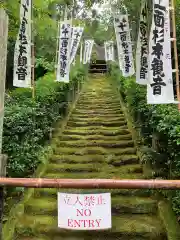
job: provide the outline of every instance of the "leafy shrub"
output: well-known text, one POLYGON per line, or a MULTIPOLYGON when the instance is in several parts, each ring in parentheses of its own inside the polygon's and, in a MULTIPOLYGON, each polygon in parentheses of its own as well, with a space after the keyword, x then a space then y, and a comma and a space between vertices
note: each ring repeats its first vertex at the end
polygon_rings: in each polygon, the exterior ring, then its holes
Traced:
MULTIPOLYGON (((178 110, 177 105, 173 104, 153 105, 147 104, 146 95, 146 86, 137 85, 134 78, 125 78, 120 76, 119 69, 117 65, 110 65, 110 72, 111 78, 115 81, 124 100, 130 112, 134 119, 135 123, 141 127, 142 134, 144 137, 147 145, 152 146, 152 140, 154 135, 158 136, 158 152, 165 156, 166 161, 162 164, 159 158, 153 160, 156 162, 156 166, 163 167, 165 166, 166 178, 176 179, 180 179, 180 119, 180 115, 178 110)), ((180 191, 172 192, 172 200, 176 213, 180 214, 180 191)))
POLYGON ((71 76, 71 80, 69 84, 54 82, 54 74, 48 74, 36 82, 36 96, 35 100, 32 100, 31 95, 31 89, 26 89, 18 88, 11 92, 6 99, 4 123, 3 142, 3 152, 8 155, 8 176, 15 177, 26 177, 34 172, 39 162, 38 155, 49 135, 53 123, 57 121, 65 112, 68 101, 68 97, 71 93, 72 89, 77 89, 78 81, 83 81, 86 75, 85 69, 76 66, 73 69, 71 76))

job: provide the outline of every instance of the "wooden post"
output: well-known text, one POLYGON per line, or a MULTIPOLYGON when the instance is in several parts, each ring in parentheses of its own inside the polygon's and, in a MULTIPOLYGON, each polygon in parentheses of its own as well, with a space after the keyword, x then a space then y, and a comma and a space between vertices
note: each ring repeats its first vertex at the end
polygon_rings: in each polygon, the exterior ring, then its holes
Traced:
POLYGON ((180 92, 179 77, 178 60, 177 46, 176 31, 176 27, 175 10, 175 0, 171 0, 171 5, 172 19, 173 35, 173 39, 174 55, 175 64, 176 76, 176 88, 178 104, 178 109, 180 112, 180 92))
POLYGON ((3 126, 4 108, 4 102, 5 88, 6 70, 7 52, 7 46, 8 28, 8 17, 3 9, 0 9, 0 154, 2 150, 2 136, 3 126))
POLYGON ((58 24, 57 39, 56 45, 56 49, 55 64, 55 76, 57 76, 57 70, 58 60, 59 56, 58 58, 59 52, 59 45, 60 31, 60 21, 59 19, 58 24))
MULTIPOLYGON (((8 17, 4 10, 1 7, 0 12, 0 178, 6 176, 6 165, 7 159, 5 156, 1 155, 2 149, 2 138, 3 128, 4 108, 4 102, 5 88, 6 70, 7 52, 7 48, 8 28, 8 17)), ((3 215, 4 197, 4 188, 2 187, 0 187, 0 240, 2 239, 2 221, 3 215)))
POLYGON ((34 41, 33 23, 33 0, 31 3, 31 35, 32 33, 31 40, 31 66, 32 64, 31 69, 31 79, 32 93, 32 97, 34 100, 35 96, 35 56, 34 41))

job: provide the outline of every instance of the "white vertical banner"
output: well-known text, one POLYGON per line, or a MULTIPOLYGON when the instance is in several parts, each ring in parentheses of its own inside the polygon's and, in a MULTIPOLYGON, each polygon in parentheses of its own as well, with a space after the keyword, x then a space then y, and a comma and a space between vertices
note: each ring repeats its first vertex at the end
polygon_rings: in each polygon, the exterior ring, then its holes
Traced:
POLYGON ((139 84, 145 85, 147 84, 148 74, 148 17, 147 4, 147 0, 140 0, 142 1, 139 26, 139 32, 137 44, 136 55, 136 82, 139 84))
POLYGON ((111 61, 115 61, 114 50, 114 42, 112 41, 110 41, 110 59, 111 61))
POLYGON ((71 48, 70 57, 70 64, 72 63, 75 58, 77 51, 77 50, 79 46, 80 41, 82 36, 83 31, 83 27, 73 27, 72 34, 71 48))
POLYGON ((80 52, 80 63, 84 62, 83 61, 83 43, 81 41, 80 52))
POLYGON ((70 20, 66 20, 61 23, 60 30, 59 48, 58 57, 57 72, 56 81, 69 83, 70 63, 70 57, 71 45, 72 27, 71 25, 72 21, 70 20))
POLYGON ((94 40, 85 40, 85 45, 84 43, 85 47, 84 45, 84 51, 83 64, 89 63, 91 58, 92 50, 94 44, 94 40))
POLYGON ((90 45, 89 40, 85 40, 84 45, 84 49, 83 60, 83 64, 86 64, 87 62, 88 53, 89 49, 89 43, 90 45))
POLYGON ((31 64, 32 66, 31 57, 31 33, 32 29, 31 28, 31 18, 32 4, 31 0, 21 0, 20 9, 20 26, 15 46, 14 55, 14 67, 13 82, 13 86, 26 88, 31 87, 31 64))
POLYGON ((88 53, 87 62, 90 63, 92 52, 93 46, 94 44, 94 40, 89 40, 89 46, 88 53))
POLYGON ((121 15, 114 18, 114 25, 116 36, 118 51, 119 64, 121 71, 122 69, 122 74, 124 77, 128 77, 133 75, 135 73, 134 66, 133 56, 131 39, 129 25, 128 19, 128 15, 121 15))
POLYGON ((109 61, 114 61, 114 48, 113 41, 109 41, 104 43, 105 51, 105 58, 106 62, 109 61))
POLYGON ((104 42, 105 56, 105 61, 107 62, 108 61, 108 57, 107 48, 108 42, 104 42))
POLYGON ((149 65, 148 72, 147 97, 147 103, 152 104, 162 104, 173 103, 174 101, 173 83, 172 76, 171 52, 170 26, 169 2, 169 0, 161 0, 159 3, 159 0, 154 0, 153 5, 153 16, 151 30, 150 34, 149 51, 149 65))

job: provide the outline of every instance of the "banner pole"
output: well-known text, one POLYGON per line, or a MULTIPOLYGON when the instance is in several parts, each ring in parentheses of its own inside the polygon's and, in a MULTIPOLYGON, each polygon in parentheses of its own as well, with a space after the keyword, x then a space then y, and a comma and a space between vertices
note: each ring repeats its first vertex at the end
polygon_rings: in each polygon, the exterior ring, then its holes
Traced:
POLYGON ((34 41, 33 26, 33 0, 32 0, 31 5, 31 35, 32 33, 31 38, 31 59, 32 57, 31 62, 32 65, 31 70, 31 79, 32 93, 32 97, 34 100, 35 96, 35 56, 34 41))
POLYGON ((176 87, 177 95, 177 99, 179 103, 178 104, 178 109, 180 112, 180 91, 179 76, 178 61, 177 44, 176 31, 176 27, 175 10, 175 0, 171 0, 171 4, 172 18, 173 35, 173 39, 174 55, 175 62, 176 76, 176 87))
POLYGON ((59 48, 59 44, 60 30, 60 20, 58 20, 58 26, 57 37, 56 50, 55 65, 55 76, 57 76, 57 72, 58 58, 59 48))

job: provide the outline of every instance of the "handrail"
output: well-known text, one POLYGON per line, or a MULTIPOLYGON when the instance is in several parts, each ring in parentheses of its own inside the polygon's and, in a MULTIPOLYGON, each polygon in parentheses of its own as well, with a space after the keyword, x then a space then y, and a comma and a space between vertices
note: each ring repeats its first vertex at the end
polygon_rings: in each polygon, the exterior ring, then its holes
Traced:
POLYGON ((4 186, 9 187, 11 186, 31 188, 58 188, 58 189, 62 188, 87 189, 91 189, 95 188, 104 189, 170 189, 180 189, 180 180, 145 180, 140 179, 132 180, 125 179, 121 180, 119 179, 113 180, 115 179, 56 179, 34 178, 0 178, 0 187, 4 186))

